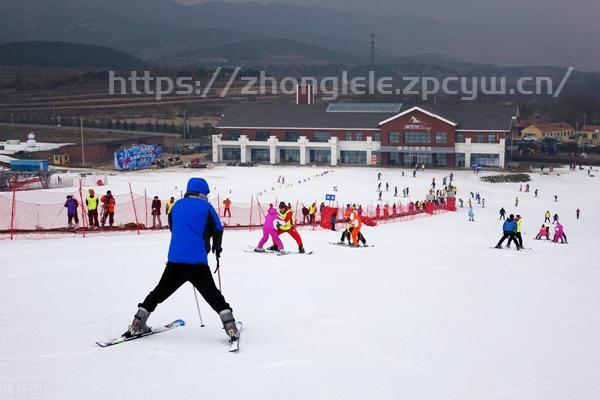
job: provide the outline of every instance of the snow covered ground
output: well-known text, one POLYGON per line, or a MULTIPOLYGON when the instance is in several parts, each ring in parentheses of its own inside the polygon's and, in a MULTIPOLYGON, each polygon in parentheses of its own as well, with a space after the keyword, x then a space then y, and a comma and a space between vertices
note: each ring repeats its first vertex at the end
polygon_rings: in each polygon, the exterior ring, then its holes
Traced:
MULTIPOLYGON (((475 223, 467 222, 466 210, 364 229, 367 240, 376 246, 362 250, 331 246, 326 242, 338 240, 339 234, 324 230, 300 229, 307 249, 316 252, 310 256, 291 255, 282 257, 242 252, 259 240, 259 231, 235 230, 225 232, 222 262, 223 292, 245 327, 239 354, 229 354, 218 317, 203 301, 200 306, 206 327, 201 329, 190 285, 186 284, 151 315, 151 325, 183 318, 187 327, 103 350, 93 343, 123 333, 139 303, 154 286, 162 272, 169 240, 168 232, 94 234, 87 237, 45 236, 46 240, 32 240, 32 236, 18 236, 16 240, 0 240, 0 398, 97 399, 179 399, 202 398, 235 399, 549 399, 597 399, 600 394, 600 275, 596 258, 600 191, 596 177, 588 177, 585 171, 558 170, 551 175, 532 174, 532 191, 539 187, 540 197, 518 192, 518 184, 487 184, 469 172, 455 172, 460 197, 467 199, 469 191, 478 191, 486 200, 486 208, 475 205, 475 223), (522 214, 526 251, 490 249, 500 237, 499 207, 522 214), (566 245, 533 240, 547 209, 560 215, 570 242, 566 245), (583 211, 580 221, 574 217, 577 206, 583 211), (518 210, 513 206, 516 195, 520 199, 518 210)), ((206 176, 215 194, 246 202, 261 191, 265 202, 274 199, 319 201, 337 184, 339 202, 376 202, 376 169, 340 168, 306 182, 302 180, 327 170, 317 168, 279 167, 238 168, 220 167, 211 170, 123 174, 108 178, 113 191, 127 191, 127 183, 165 197, 180 189, 190 175, 206 176), (294 187, 274 184, 280 174, 294 187)), ((449 171, 431 170, 412 178, 409 171, 383 169, 383 182, 400 188, 409 186, 414 199, 422 198, 433 177, 439 182, 449 171)), ((291 239, 284 236, 284 242, 293 248, 291 239)))

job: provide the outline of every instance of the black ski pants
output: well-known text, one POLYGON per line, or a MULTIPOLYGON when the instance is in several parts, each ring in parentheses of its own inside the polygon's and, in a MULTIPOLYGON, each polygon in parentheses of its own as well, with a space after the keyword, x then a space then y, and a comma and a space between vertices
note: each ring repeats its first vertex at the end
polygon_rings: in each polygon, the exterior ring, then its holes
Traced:
POLYGON ((217 313, 231 308, 219 290, 216 286, 209 266, 204 264, 189 264, 168 262, 161 278, 158 284, 138 306, 145 308, 148 312, 152 312, 156 309, 157 305, 164 301, 186 282, 191 282, 193 286, 197 289, 205 300, 213 309, 217 313))
MULTIPOLYGON (((349 243, 351 239, 351 234, 354 228, 355 227, 351 227, 351 228, 344 230, 342 234, 341 239, 342 242, 346 240, 348 240, 349 243)), ((366 243, 366 240, 362 234, 362 232, 359 232, 358 235, 358 240, 364 244, 366 243)))
POLYGON ((508 243, 510 246, 510 243, 514 241, 516 245, 520 248, 519 243, 515 235, 515 232, 504 232, 502 237, 498 243, 497 246, 502 246, 502 244, 504 241, 504 240, 508 239, 508 243))

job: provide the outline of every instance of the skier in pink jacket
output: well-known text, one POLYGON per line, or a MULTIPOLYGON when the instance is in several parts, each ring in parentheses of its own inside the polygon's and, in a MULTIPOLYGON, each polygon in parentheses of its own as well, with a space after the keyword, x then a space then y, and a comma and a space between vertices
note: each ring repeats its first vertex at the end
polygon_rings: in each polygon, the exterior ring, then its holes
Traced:
POLYGON ((564 233, 564 229, 563 225, 558 222, 557 223, 555 227, 555 232, 553 240, 553 242, 557 243, 560 240, 561 243, 566 243, 566 236, 564 233))
POLYGON ((266 252, 263 248, 264 244, 268 241, 269 236, 271 237, 279 252, 284 252, 284 247, 282 242, 279 237, 278 232, 277 226, 284 223, 283 219, 279 216, 277 210, 271 206, 266 214, 265 219, 263 226, 263 235, 257 246, 255 249, 256 252, 266 252))

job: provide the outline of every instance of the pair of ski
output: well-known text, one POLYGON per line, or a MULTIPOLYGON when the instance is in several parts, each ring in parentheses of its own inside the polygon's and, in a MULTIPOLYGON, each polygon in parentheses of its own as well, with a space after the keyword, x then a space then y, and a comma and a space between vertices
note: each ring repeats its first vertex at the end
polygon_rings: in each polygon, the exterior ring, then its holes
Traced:
POLYGON ((295 251, 285 251, 281 252, 273 250, 265 249, 263 250, 265 251, 258 251, 253 247, 248 245, 249 249, 248 250, 244 250, 244 252, 252 253, 265 254, 274 254, 278 256, 291 255, 312 255, 313 253, 312 251, 308 252, 302 253, 295 251))
MULTIPOLYGON (((160 333, 166 332, 186 325, 182 319, 178 319, 168 324, 152 328, 149 332, 133 336, 123 336, 106 341, 100 341, 96 342, 97 345, 103 348, 127 342, 149 336, 160 333)), ((242 322, 236 321, 237 333, 234 339, 230 339, 229 346, 229 352, 235 352, 239 351, 239 346, 241 334, 243 326, 242 322)))
MULTIPOLYGON (((510 247, 500 247, 500 248, 495 246, 493 246, 489 248, 493 249, 504 250, 509 250, 512 248, 510 247)), ((524 248, 524 247, 519 250, 532 250, 532 248, 524 248)))
POLYGON ((374 247, 374 245, 362 245, 354 246, 351 244, 347 244, 343 242, 327 242, 331 245, 346 247, 355 248, 363 248, 374 247))

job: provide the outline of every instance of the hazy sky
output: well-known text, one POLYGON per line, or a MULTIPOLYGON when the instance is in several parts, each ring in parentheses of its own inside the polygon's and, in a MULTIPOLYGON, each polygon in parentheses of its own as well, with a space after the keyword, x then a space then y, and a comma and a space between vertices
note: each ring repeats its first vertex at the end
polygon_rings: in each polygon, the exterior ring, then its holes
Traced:
MULTIPOLYGON (((577 29, 580 23, 599 25, 600 7, 600 0, 413 0, 409 1, 405 0, 292 0, 264 1, 259 3, 275 3, 279 2, 297 5, 317 5, 340 9, 346 8, 380 14, 410 14, 425 15, 433 18, 464 21, 476 20, 481 21, 493 20, 514 19, 521 21, 533 20, 539 23, 548 23, 547 28, 552 29, 552 24, 569 24, 573 29, 577 29)), ((203 0, 175 0, 181 3, 189 4, 203 2, 203 0)), ((236 2, 247 2, 238 0, 232 0, 236 2)))

